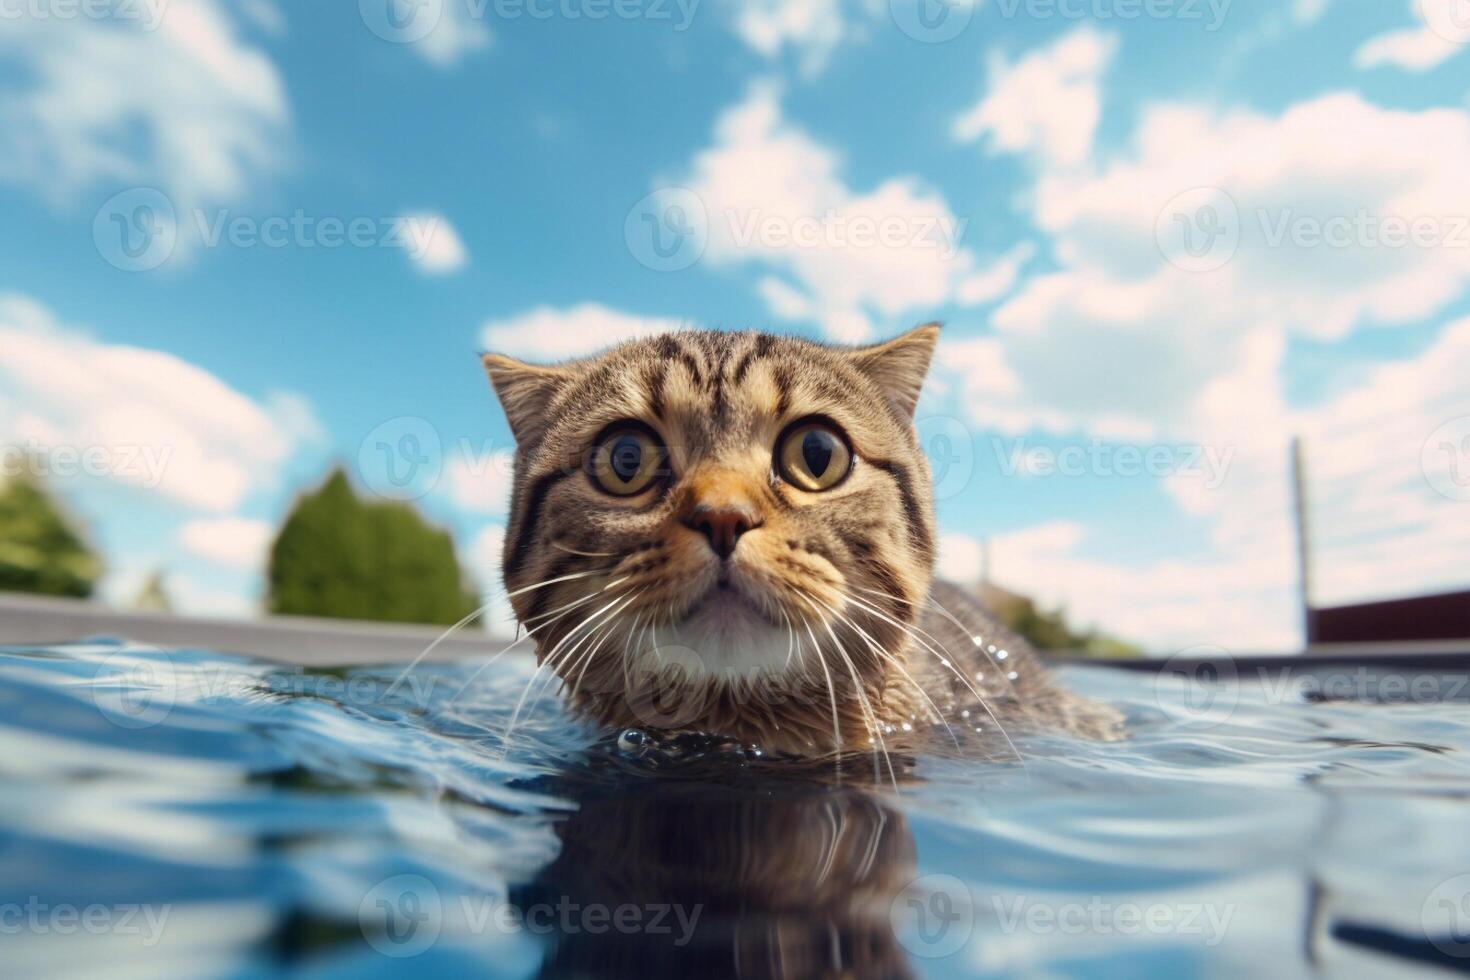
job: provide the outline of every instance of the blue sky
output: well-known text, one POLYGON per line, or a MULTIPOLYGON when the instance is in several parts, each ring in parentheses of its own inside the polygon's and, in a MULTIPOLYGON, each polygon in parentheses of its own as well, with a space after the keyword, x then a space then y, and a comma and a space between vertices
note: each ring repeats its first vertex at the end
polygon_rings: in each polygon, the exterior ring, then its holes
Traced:
POLYGON ((54 456, 50 476, 109 558, 108 597, 124 603, 151 569, 164 568, 184 610, 245 616, 259 605, 264 547, 295 493, 340 460, 369 492, 394 493, 378 443, 429 459, 409 489, 432 516, 454 528, 467 564, 489 586, 504 507, 508 434, 474 355, 488 345, 534 359, 587 351, 639 331, 689 325, 771 328, 839 340, 875 339, 934 318, 948 327, 920 415, 932 448, 960 447, 940 491, 946 573, 977 576, 985 539, 994 579, 1164 652, 1206 642, 1237 649, 1288 647, 1298 641, 1284 449, 1293 432, 1309 447, 1321 602, 1462 586, 1470 513, 1470 326, 1470 181, 1470 3, 1384 0, 988 0, 984 3, 664 0, 394 0, 288 5, 265 0, 112 0, 91 17, 54 3, 6 4, 0 42, 0 443, 54 456), (654 252, 650 229, 692 231, 668 262, 654 252), (361 226, 359 244, 333 244, 333 222, 361 226), (94 452, 87 473, 66 469, 65 449, 94 452))

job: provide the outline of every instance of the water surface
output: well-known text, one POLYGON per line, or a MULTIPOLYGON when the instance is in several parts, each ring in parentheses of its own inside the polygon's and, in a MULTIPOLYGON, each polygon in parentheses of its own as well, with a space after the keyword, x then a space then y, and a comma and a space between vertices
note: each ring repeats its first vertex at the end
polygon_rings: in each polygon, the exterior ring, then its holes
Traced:
POLYGON ((565 716, 551 687, 534 684, 509 741, 505 733, 531 672, 524 662, 419 666, 404 677, 395 668, 309 671, 214 654, 102 642, 0 653, 0 976, 196 977, 429 975, 534 976, 778 975, 1096 977, 1388 975, 1470 970, 1470 726, 1462 678, 1444 677, 1402 697, 1343 667, 1337 694, 1256 673, 1205 692, 1133 672, 1070 667, 1066 683, 1117 704, 1131 716, 1132 738, 1105 746, 1037 735, 1015 740, 1022 759, 957 757, 952 748, 897 762, 898 789, 861 762, 846 771, 773 764, 738 746, 639 735, 603 738, 565 716))

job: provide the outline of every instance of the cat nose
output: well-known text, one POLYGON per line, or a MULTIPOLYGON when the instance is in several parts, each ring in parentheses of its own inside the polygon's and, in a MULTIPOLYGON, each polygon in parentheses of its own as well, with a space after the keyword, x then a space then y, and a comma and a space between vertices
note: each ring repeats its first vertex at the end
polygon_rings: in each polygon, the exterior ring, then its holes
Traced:
POLYGON ((685 522, 687 526, 706 535, 711 547, 721 559, 728 559, 733 553, 740 536, 759 525, 759 521, 749 509, 736 505, 717 506, 710 504, 701 504, 694 507, 685 522))

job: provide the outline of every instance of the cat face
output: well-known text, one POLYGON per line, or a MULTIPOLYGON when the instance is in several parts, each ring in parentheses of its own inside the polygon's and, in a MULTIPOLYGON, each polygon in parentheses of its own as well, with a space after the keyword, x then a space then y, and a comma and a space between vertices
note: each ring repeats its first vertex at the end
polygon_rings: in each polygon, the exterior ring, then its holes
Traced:
POLYGON ((625 343, 599 356, 551 367, 533 366, 491 354, 484 361, 518 443, 511 513, 503 560, 505 582, 520 623, 535 634, 538 656, 603 717, 617 722, 629 678, 654 672, 683 684, 725 691, 774 677, 831 690, 836 680, 869 689, 879 685, 927 593, 933 561, 934 534, 928 471, 910 421, 939 329, 932 324, 875 347, 844 349, 755 333, 681 332, 625 343))

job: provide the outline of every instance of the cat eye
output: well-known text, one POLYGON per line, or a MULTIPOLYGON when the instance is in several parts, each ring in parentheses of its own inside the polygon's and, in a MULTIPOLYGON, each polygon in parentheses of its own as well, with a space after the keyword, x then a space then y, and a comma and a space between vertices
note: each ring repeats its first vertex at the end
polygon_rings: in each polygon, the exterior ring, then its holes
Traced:
POLYGON ((814 492, 824 491, 837 485, 851 469, 852 453, 842 433, 829 422, 814 419, 801 422, 789 427, 778 442, 776 457, 778 473, 787 482, 803 490, 814 492))
POLYGON ((589 460, 589 473, 601 489, 616 496, 627 496, 639 493, 648 488, 662 472, 666 452, 655 435, 643 427, 630 424, 624 424, 611 427, 598 441, 589 460))

